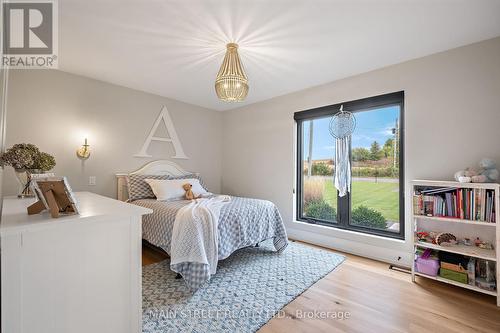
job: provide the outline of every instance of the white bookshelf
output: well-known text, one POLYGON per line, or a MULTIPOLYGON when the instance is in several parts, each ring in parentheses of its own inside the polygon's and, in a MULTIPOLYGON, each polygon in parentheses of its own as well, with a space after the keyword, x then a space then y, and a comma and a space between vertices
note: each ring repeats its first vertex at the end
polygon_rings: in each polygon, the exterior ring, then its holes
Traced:
POLYGON ((498 285, 500 281, 500 263, 498 259, 500 255, 500 184, 492 183, 461 183, 453 181, 414 180, 412 183, 412 214, 413 246, 414 260, 416 257, 415 252, 419 249, 430 248, 434 250, 443 251, 496 262, 496 271, 497 291, 488 291, 472 285, 465 284, 442 278, 439 275, 435 277, 420 273, 415 270, 415 263, 412 264, 412 279, 414 283, 417 276, 434 280, 497 297, 497 306, 500 306, 500 295, 498 292, 498 285), (495 191, 494 199, 495 213, 495 223, 486 222, 446 217, 426 216, 415 214, 413 206, 413 195, 415 192, 415 187, 423 187, 421 186, 436 187, 447 187, 459 189, 464 188, 490 189, 495 191), (455 245, 457 246, 442 246, 435 244, 417 241, 416 234, 416 230, 436 231, 440 232, 447 231, 459 237, 464 235, 473 240, 478 236, 484 235, 494 246, 494 250, 481 249, 475 246, 455 245))

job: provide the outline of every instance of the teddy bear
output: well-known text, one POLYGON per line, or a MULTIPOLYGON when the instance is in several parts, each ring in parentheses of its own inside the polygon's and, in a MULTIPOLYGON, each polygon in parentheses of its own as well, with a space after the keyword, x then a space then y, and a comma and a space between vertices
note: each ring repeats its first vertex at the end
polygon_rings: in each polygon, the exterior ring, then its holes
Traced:
POLYGON ((458 181, 463 183, 472 182, 476 183, 495 182, 499 179, 499 172, 493 160, 488 158, 483 158, 479 163, 479 168, 468 168, 464 170, 459 171, 455 173, 454 178, 458 181))
POLYGON ((195 196, 192 190, 192 184, 188 183, 187 183, 183 185, 182 186, 185 191, 185 199, 188 200, 193 200, 198 198, 201 196, 195 196))

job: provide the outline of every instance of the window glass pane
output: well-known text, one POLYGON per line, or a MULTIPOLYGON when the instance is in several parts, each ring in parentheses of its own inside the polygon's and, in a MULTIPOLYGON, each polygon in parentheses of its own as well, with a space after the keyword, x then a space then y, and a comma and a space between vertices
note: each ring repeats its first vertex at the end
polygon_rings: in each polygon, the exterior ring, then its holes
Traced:
POLYGON ((351 152, 352 166, 351 220, 349 224, 390 232, 399 233, 399 150, 400 146, 399 129, 399 122, 400 110, 399 106, 391 106, 382 108, 359 112, 355 112, 356 120, 356 128, 352 138, 352 148, 351 152))
POLYGON ((302 167, 303 187, 301 192, 302 208, 301 216, 304 218, 311 218, 331 223, 335 223, 337 219, 337 192, 333 185, 333 175, 334 171, 333 158, 335 151, 335 146, 332 138, 329 133, 329 125, 330 117, 304 121, 302 131, 302 167))

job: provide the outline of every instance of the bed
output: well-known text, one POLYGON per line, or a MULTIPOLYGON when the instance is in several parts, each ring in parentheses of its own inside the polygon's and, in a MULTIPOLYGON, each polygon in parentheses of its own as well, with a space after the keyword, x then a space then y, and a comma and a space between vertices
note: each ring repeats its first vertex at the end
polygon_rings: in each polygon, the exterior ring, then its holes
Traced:
MULTIPOLYGON (((277 253, 282 252, 288 244, 287 236, 279 210, 272 202, 265 200, 237 197, 232 196, 230 202, 222 207, 217 228, 218 232, 218 259, 223 260, 239 249, 255 245, 265 240, 272 239, 277 253)), ((180 208, 188 205, 190 201, 182 200, 164 202, 151 198, 141 198, 133 197, 130 203, 152 209, 153 213, 143 217, 142 234, 144 240, 170 254, 172 232, 176 215, 180 208)), ((186 171, 176 164, 169 161, 162 160, 149 163, 142 168, 129 174, 117 174, 118 182, 118 199, 124 201, 129 200, 127 178, 131 175, 152 175, 176 178, 180 177, 199 176, 198 174, 186 171)), ((193 262, 185 262, 175 266, 174 270, 182 276, 190 289, 195 290, 210 279, 210 268, 205 264, 193 262)))

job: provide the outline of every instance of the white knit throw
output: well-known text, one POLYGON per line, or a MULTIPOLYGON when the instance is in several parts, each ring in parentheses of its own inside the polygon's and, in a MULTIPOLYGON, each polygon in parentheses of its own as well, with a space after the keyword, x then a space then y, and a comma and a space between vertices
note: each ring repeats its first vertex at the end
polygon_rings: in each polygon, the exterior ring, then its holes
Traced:
POLYGON ((209 265, 211 275, 215 274, 218 260, 218 223, 221 207, 231 201, 229 196, 220 195, 215 197, 199 199, 194 200, 189 204, 180 209, 177 214, 174 223, 171 242, 171 267, 176 264, 183 263, 200 263, 209 265))

